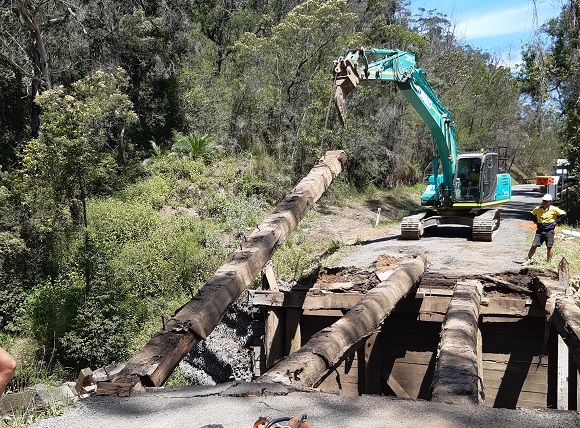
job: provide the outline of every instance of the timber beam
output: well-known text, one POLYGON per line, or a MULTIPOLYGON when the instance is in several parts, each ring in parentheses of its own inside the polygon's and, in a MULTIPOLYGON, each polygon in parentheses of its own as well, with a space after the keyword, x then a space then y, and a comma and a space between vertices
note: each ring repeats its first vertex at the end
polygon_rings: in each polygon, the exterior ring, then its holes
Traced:
POLYGON ((534 287, 539 300, 544 305, 546 314, 546 328, 545 335, 548 335, 550 325, 554 327, 565 343, 568 346, 570 358, 574 361, 576 367, 580 367, 580 309, 577 299, 571 295, 567 294, 566 284, 558 280, 536 277, 534 281, 534 287))
MULTIPOLYGON (((322 293, 318 291, 284 291, 256 290, 250 292, 252 306, 261 307, 271 310, 279 308, 286 309, 302 309, 312 315, 329 310, 349 310, 359 303, 364 296, 361 292, 322 293)), ((488 297, 482 297, 480 312, 484 322, 493 321, 507 322, 511 320, 516 321, 524 317, 535 317, 544 318, 545 314, 543 308, 539 306, 535 300, 525 296, 512 297, 501 293, 496 293, 488 297)), ((442 322, 445 316, 453 293, 453 289, 433 289, 420 287, 415 294, 416 299, 403 302, 395 308, 395 313, 417 313, 418 319, 423 321, 442 322)))
POLYGON ((112 391, 116 391, 115 384, 125 387, 128 382, 135 388, 162 386, 178 364, 193 348, 199 342, 207 337, 220 321, 230 304, 234 302, 248 286, 268 262, 277 248, 284 242, 313 205, 323 194, 337 175, 343 170, 347 157, 342 150, 328 152, 322 157, 305 178, 285 197, 272 214, 257 227, 199 291, 195 297, 177 311, 167 322, 164 329, 155 334, 139 353, 129 360, 125 367, 112 381, 112 385, 98 385, 103 389, 108 387, 112 391))
POLYGON ((315 311, 319 310, 342 309, 352 309, 365 295, 358 292, 332 293, 308 292, 289 291, 291 292, 256 290, 251 293, 251 301, 253 306, 270 308, 274 307, 279 308, 291 308, 309 310, 315 311))
POLYGON ((418 284, 425 269, 427 260, 425 254, 415 259, 404 263, 398 266, 390 277, 372 289, 345 315, 333 324, 312 336, 304 346, 284 359, 263 375, 258 378, 255 382, 274 382, 294 385, 300 387, 317 387, 328 374, 341 363, 344 358, 353 353, 373 334, 379 331, 382 324, 392 311, 396 304, 413 290, 418 284))
POLYGON ((457 282, 443 325, 432 386, 432 401, 453 404, 477 404, 482 401, 483 393, 481 386, 482 382, 480 375, 481 344, 478 326, 483 289, 482 284, 475 280, 457 282))

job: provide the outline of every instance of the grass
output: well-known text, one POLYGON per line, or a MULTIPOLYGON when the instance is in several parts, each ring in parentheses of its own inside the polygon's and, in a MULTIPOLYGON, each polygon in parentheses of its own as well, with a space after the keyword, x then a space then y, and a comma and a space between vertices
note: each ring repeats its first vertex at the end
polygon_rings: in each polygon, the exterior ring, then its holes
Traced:
MULTIPOLYGON (((565 258, 569 265, 569 273, 571 278, 580 276, 580 238, 576 237, 566 237, 562 233, 557 233, 554 245, 554 252, 552 260, 548 263, 546 260, 546 249, 545 244, 538 248, 533 258, 533 266, 547 269, 558 270, 558 265, 563 258, 565 258)), ((530 231, 530 236, 529 240, 530 246, 533 239, 534 233, 530 231)))
POLYGON ((40 420, 61 415, 64 409, 68 407, 71 403, 57 402, 44 403, 46 404, 41 408, 40 408, 33 404, 31 404, 25 407, 17 409, 8 415, 4 415, 2 419, 0 419, 0 428, 25 428, 40 420))

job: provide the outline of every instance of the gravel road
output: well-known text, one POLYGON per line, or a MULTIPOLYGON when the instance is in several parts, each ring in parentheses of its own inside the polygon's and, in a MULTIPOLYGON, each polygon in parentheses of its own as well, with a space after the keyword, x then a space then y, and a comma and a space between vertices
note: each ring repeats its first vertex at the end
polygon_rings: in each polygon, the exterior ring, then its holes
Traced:
MULTIPOLYGON (((469 274, 494 273, 520 269, 530 244, 530 229, 529 212, 538 204, 542 194, 538 192, 538 186, 530 185, 514 185, 512 201, 501 208, 501 223, 493 242, 479 242, 470 240, 470 229, 466 227, 445 225, 427 229, 422 239, 417 241, 401 240, 399 226, 393 226, 383 238, 363 242, 339 262, 339 266, 368 266, 380 255, 389 255, 398 257, 411 256, 426 253, 428 258, 428 271, 452 274, 469 274)), ((536 257, 544 256, 545 252, 543 247, 538 250, 536 257)))
POLYGON ((107 397, 93 397, 74 407, 67 409, 64 415, 34 424, 33 428, 108 428, 112 427, 135 428, 251 428, 259 416, 275 417, 308 415, 308 422, 312 428, 414 428, 423 426, 433 428, 454 428, 462 427, 495 428, 501 427, 520 428, 552 427, 571 428, 580 426, 578 412, 522 409, 518 410, 494 409, 483 406, 457 406, 423 401, 374 396, 364 396, 345 398, 335 395, 320 393, 291 392, 278 385, 238 385, 225 384, 214 387, 184 387, 125 398, 107 397), (236 396, 248 393, 248 386, 254 396, 236 396))

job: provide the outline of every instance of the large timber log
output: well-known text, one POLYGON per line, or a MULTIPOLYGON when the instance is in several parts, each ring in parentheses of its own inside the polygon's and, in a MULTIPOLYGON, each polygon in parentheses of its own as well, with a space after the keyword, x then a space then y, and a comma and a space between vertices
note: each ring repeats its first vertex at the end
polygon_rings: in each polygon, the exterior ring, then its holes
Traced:
POLYGON ((570 355, 576 366, 580 369, 580 308, 578 299, 571 295, 567 294, 566 284, 564 284, 560 281, 547 278, 536 277, 534 280, 534 287, 541 304, 544 305, 546 314, 546 321, 545 342, 549 333, 549 327, 553 326, 564 341, 568 347, 570 355))
POLYGON ((200 290, 196 296, 176 312, 166 323, 165 329, 155 334, 139 353, 129 360, 125 367, 109 384, 105 383, 99 384, 98 389, 105 394, 117 394, 119 390, 126 391, 128 384, 134 387, 163 385, 178 364, 197 343, 206 338, 219 322, 230 304, 237 299, 271 258, 276 249, 284 242, 313 205, 327 189, 333 180, 343 169, 347 157, 343 151, 329 151, 318 162, 309 173, 282 201, 271 215, 257 227, 200 290))
POLYGON ((481 335, 478 327, 483 289, 482 284, 474 279, 463 282, 458 282, 454 290, 442 328, 441 338, 438 350, 437 361, 432 384, 432 401, 451 404, 478 404, 483 401, 481 355, 481 335))
POLYGON ((294 385, 300 387, 315 387, 349 354, 359 347, 366 339, 379 330, 382 323, 390 314, 397 303, 408 294, 417 286, 424 271, 427 260, 425 255, 399 265, 387 280, 382 282, 367 293, 363 299, 344 316, 330 326, 313 335, 304 346, 284 359, 267 372, 258 378, 255 382, 274 382, 294 385))

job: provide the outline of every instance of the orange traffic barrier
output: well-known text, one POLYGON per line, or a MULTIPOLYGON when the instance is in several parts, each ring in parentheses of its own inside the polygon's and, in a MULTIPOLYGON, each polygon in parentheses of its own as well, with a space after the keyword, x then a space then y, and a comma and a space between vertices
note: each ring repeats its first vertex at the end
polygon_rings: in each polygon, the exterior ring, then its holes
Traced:
POLYGON ((536 179, 536 185, 552 185, 554 180, 552 176, 537 176, 536 179))

